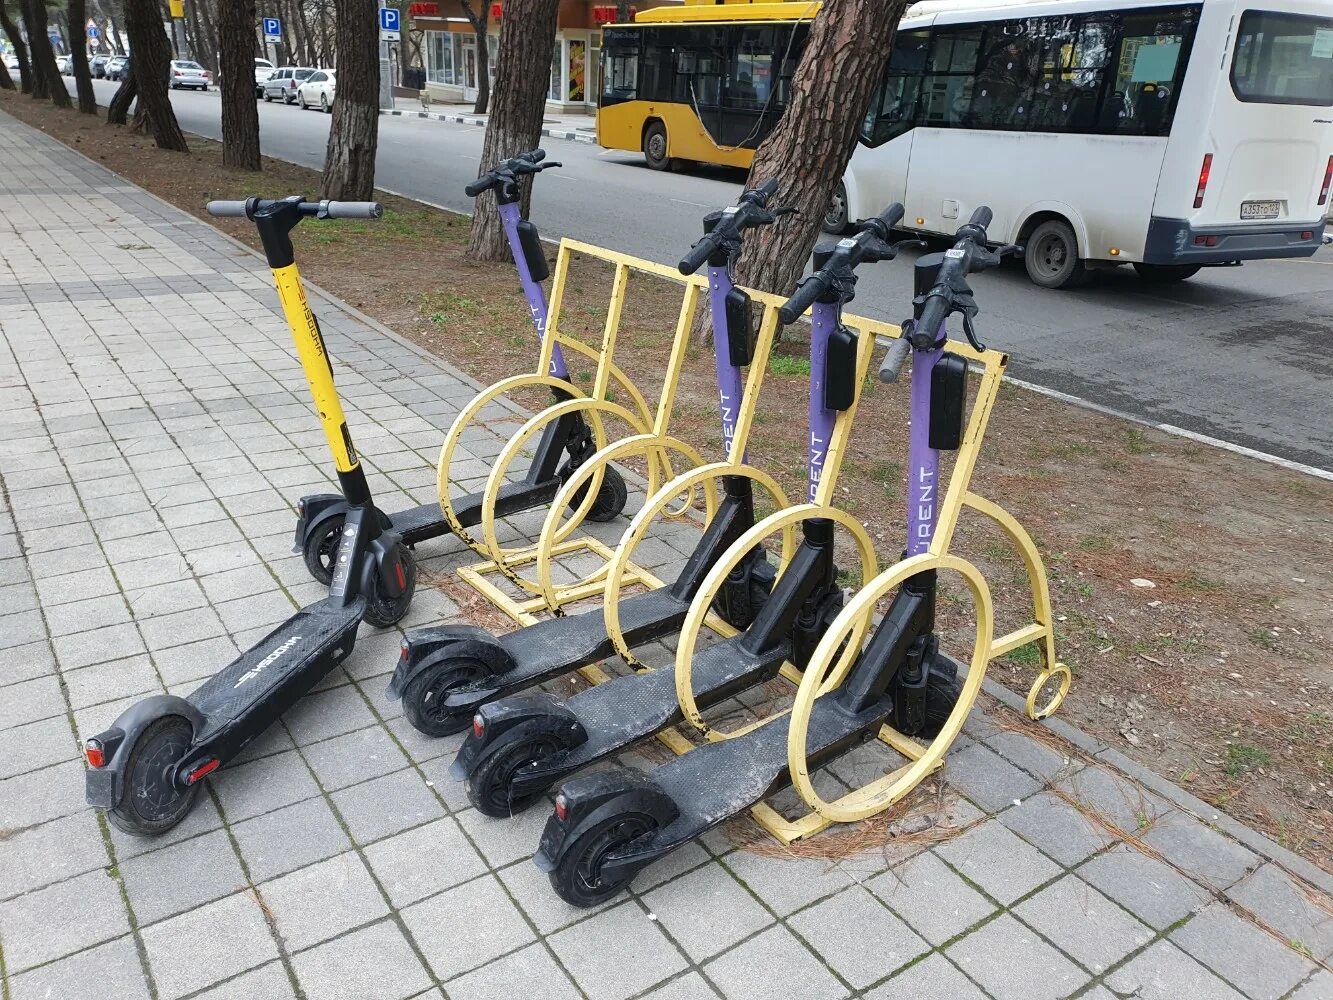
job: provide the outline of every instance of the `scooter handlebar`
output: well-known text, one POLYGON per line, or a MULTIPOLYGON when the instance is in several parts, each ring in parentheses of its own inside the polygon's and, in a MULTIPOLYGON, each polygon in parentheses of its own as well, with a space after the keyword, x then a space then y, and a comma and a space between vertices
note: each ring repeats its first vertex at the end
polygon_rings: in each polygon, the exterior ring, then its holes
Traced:
POLYGON ((483 178, 465 186, 465 194, 470 197, 476 197, 492 186, 492 181, 488 178, 483 178))
POLYGON ((779 319, 785 325, 789 325, 806 312, 826 290, 826 282, 822 272, 816 272, 801 280, 792 296, 779 308, 779 319))
POLYGON ((321 201, 321 216, 332 219, 376 219, 383 216, 383 206, 377 202, 321 201))
POLYGON ((891 383, 896 382, 907 357, 911 351, 911 343, 905 335, 894 340, 890 346, 881 364, 878 375, 880 382, 891 383))
POLYGON ((209 215, 215 217, 245 217, 247 213, 247 202, 243 200, 214 200, 207 203, 206 210, 209 215))
POLYGON ((684 275, 694 274, 708 259, 716 248, 716 239, 712 233, 706 235, 694 244, 678 264, 679 271, 684 275))
POLYGON ((369 219, 380 218, 383 214, 383 207, 379 202, 323 201, 305 201, 298 198, 272 200, 252 198, 247 200, 215 200, 207 203, 206 210, 212 217, 253 217, 253 213, 282 204, 295 205, 299 215, 333 219, 369 219))
POLYGON ((978 207, 973 213, 969 221, 969 225, 976 226, 984 229, 988 228, 993 218, 993 211, 988 207, 983 205, 978 207))

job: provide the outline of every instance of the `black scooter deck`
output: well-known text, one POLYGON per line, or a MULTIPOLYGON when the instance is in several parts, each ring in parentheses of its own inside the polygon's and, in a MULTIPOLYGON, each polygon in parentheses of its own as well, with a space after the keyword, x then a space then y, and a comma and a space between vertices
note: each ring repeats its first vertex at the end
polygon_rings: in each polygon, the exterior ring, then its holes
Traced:
MULTIPOLYGON (((607 634, 603 612, 598 608, 577 615, 548 619, 499 637, 497 641, 518 665, 515 669, 490 677, 474 686, 451 693, 446 699, 446 705, 462 707, 521 690, 612 655, 616 649, 607 634), (484 690, 485 698, 476 697, 484 690)), ((673 596, 669 588, 660 588, 623 599, 620 604, 620 620, 623 634, 631 645, 639 645, 677 632, 689 609, 689 602, 673 596)))
POLYGON ((233 726, 241 727, 248 715, 262 711, 265 718, 258 731, 293 705, 322 676, 351 652, 366 604, 361 597, 344 606, 337 598, 327 598, 302 609, 194 691, 186 698, 205 718, 205 729, 195 735, 196 744, 212 739, 233 726))
MULTIPOLYGON (((448 534, 450 530, 438 503, 428 503, 389 515, 392 529, 400 534, 405 543, 412 545, 424 540, 448 534)), ((554 498, 561 484, 557 477, 543 482, 533 483, 526 480, 504 483, 498 493, 495 509, 497 517, 503 517, 548 502, 554 498)), ((481 522, 483 493, 478 492, 464 495, 453 502, 455 515, 464 527, 474 527, 481 522)))

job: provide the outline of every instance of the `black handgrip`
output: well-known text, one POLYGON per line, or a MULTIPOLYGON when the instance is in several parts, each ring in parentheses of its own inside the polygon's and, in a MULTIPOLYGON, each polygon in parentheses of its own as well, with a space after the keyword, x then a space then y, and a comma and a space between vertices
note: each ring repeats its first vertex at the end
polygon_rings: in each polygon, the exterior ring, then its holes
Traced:
POLYGON ((517 155, 516 159, 522 159, 534 163, 539 163, 545 158, 546 154, 545 150, 541 148, 537 148, 517 155))
POLYGON ((214 200, 207 203, 206 210, 210 216, 219 217, 246 217, 247 202, 243 200, 214 200))
POLYGON ((776 178, 771 178, 760 186, 756 191, 761 195, 765 201, 776 193, 778 188, 778 182, 776 178))
POLYGON ((785 325, 789 325, 806 312, 826 290, 825 279, 818 272, 802 279, 794 293, 779 310, 779 319, 785 325))
POLYGON ((993 212, 988 206, 979 206, 973 213, 969 221, 969 225, 976 226, 984 229, 989 226, 993 218, 993 212))
POLYGON ((694 274, 708 259, 716 249, 716 238, 711 232, 699 240, 679 262, 678 269, 684 275, 694 274))
POLYGON ((494 182, 492 178, 488 176, 480 178, 476 182, 469 184, 465 187, 465 194, 470 197, 476 197, 488 189, 494 182))
POLYGON ((922 309, 920 318, 915 321, 913 336, 913 346, 919 349, 929 349, 938 342, 940 329, 953 307, 953 301, 947 295, 933 295, 928 297, 922 309))
POLYGON ((905 215, 905 209, 901 203, 895 202, 890 205, 877 218, 890 230, 896 227, 905 215))
POLYGON ((320 204, 322 216, 331 219, 373 219, 380 218, 383 214, 383 206, 377 202, 326 201, 320 204))

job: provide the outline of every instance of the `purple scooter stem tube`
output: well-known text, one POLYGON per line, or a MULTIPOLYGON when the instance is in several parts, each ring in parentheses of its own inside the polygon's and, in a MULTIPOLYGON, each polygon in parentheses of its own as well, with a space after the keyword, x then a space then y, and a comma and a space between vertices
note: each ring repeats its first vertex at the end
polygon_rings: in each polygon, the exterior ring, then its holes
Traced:
POLYGON ((708 267, 710 304, 714 339, 716 378, 719 395, 724 451, 729 457, 743 395, 741 372, 730 360, 729 331, 726 308, 726 299, 733 286, 726 267, 708 267))
MULTIPOLYGON (((541 285, 533 278, 522 249, 519 233, 519 224, 521 217, 520 206, 517 201, 497 206, 525 296, 527 300, 539 342, 544 338, 548 316, 546 299, 541 285)), ((563 380, 569 380, 569 373, 558 342, 553 349, 549 371, 550 375, 563 380)))
MULTIPOLYGON (((908 535, 906 555, 913 556, 927 552, 933 538, 938 508, 939 451, 929 446, 932 380, 933 369, 944 351, 941 346, 928 351, 913 351, 910 402, 909 471, 907 509, 908 535)), ((942 325, 939 331, 941 342, 946 333, 942 325)))
POLYGON ((837 326, 838 308, 836 303, 815 302, 811 308, 811 338, 810 359, 811 367, 809 413, 808 478, 808 501, 815 502, 837 413, 824 405, 828 346, 829 340, 837 326))

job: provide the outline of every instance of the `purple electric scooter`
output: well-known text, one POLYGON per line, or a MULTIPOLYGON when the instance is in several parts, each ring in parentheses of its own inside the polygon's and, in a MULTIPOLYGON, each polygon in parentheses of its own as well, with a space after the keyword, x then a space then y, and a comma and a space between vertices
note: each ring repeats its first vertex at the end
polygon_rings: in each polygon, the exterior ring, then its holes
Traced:
MULTIPOLYGON (((594 906, 620 892, 645 867, 790 783, 787 748, 790 715, 784 713, 735 738, 707 744, 646 774, 620 767, 577 777, 563 784, 533 861, 549 875, 557 894, 572 905, 594 906)), ((945 725, 960 694, 956 663, 940 651, 935 631, 936 573, 929 571, 912 576, 901 588, 843 683, 815 701, 808 725, 808 759, 811 772, 874 737, 885 721, 905 735, 931 737, 945 725)), ((990 209, 982 208, 958 231, 956 245, 946 253, 925 255, 916 262, 915 316, 888 354, 879 376, 893 382, 909 351, 914 354, 911 388, 909 531, 907 554, 926 552, 934 532, 940 449, 957 449, 963 441, 967 362, 946 350, 945 317, 962 312, 964 331, 979 350, 971 320, 977 309, 966 280, 968 273, 997 265, 1004 253, 986 250, 990 209)), ((887 240, 887 233, 864 232, 824 252, 819 271, 802 281, 783 319, 832 298, 854 264, 887 240)), ((699 652, 693 665, 695 685, 720 668, 706 661, 716 648, 743 648, 744 636, 699 652)), ((793 560, 757 623, 774 607, 798 561, 793 560)), ((828 391, 833 384, 835 339, 831 340, 828 391)), ((638 677, 614 681, 592 690, 602 691, 638 677)), ((812 418, 812 443, 821 432, 812 418)), ((641 711, 627 698, 623 710, 641 711)))
MULTIPOLYGON (((547 323, 547 304, 541 283, 550 273, 536 226, 520 216, 520 177, 562 165, 557 162, 544 162, 545 151, 537 149, 502 162, 465 189, 472 198, 494 189, 498 213, 503 225, 539 342, 544 337, 547 323)), ((546 425, 524 480, 505 484, 498 493, 495 516, 502 517, 549 503, 572 472, 596 449, 593 434, 577 411, 546 425)), ((311 576, 326 585, 331 579, 333 564, 349 504, 341 494, 319 494, 299 499, 293 551, 301 551, 311 576)), ((451 532, 437 501, 388 515, 390 526, 408 546, 451 532)), ((608 521, 622 514, 628 496, 624 480, 614 467, 606 468, 597 496, 587 516, 594 521, 608 521)), ((481 522, 482 492, 462 496, 452 505, 460 523, 469 528, 481 522)), ((569 375, 561 348, 555 345, 548 374, 568 382, 569 375)), ((556 403, 573 397, 573 393, 553 392, 556 403)), ((576 507, 583 499, 582 491, 572 502, 576 507)))

